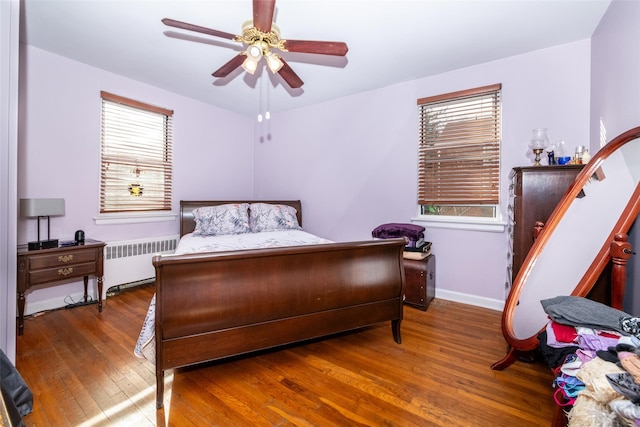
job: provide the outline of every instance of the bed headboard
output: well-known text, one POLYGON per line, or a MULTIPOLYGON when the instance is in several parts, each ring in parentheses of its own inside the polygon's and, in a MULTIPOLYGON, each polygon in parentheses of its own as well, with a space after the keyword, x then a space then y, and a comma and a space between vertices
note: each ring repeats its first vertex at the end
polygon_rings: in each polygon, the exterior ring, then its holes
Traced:
POLYGON ((286 200, 282 201, 268 200, 250 200, 200 201, 186 201, 180 200, 180 236, 193 232, 195 228, 195 221, 193 213, 193 210, 199 207, 210 206, 214 206, 233 203, 263 203, 288 205, 294 207, 297 212, 298 223, 302 226, 301 200, 286 200))

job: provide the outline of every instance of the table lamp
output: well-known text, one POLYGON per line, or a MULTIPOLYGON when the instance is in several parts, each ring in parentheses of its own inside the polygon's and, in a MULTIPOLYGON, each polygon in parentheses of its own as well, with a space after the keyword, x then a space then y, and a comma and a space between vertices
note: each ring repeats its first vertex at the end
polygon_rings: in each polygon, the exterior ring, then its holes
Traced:
POLYGON ((535 156, 534 166, 540 166, 540 156, 543 151, 549 146, 549 142, 547 136, 547 128, 538 128, 533 130, 533 134, 529 147, 533 152, 535 156))
POLYGON ((20 199, 20 212, 22 217, 37 217, 38 225, 38 241, 33 241, 28 243, 28 250, 34 250, 54 248, 58 246, 58 239, 50 239, 50 216, 63 216, 65 213, 65 200, 61 198, 41 198, 39 199, 20 199), (40 235, 40 219, 47 217, 47 240, 41 240, 40 235))

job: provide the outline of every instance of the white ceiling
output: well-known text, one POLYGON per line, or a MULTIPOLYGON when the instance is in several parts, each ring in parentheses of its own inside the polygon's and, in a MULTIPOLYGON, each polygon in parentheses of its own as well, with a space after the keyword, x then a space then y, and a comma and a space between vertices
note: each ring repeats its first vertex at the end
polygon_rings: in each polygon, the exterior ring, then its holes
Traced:
POLYGON ((270 75, 264 66, 253 77, 239 69, 221 80, 210 74, 242 50, 240 43, 165 26, 160 20, 166 17, 235 34, 241 34, 241 24, 252 17, 252 0, 22 0, 21 41, 72 59, 248 116, 256 115, 268 96, 271 113, 313 104, 340 97, 548 47, 591 37, 611 0, 472 0, 277 0, 275 18, 283 39, 343 41, 350 47, 346 57, 283 52, 282 56, 305 83, 300 89, 292 90, 277 76, 270 75))

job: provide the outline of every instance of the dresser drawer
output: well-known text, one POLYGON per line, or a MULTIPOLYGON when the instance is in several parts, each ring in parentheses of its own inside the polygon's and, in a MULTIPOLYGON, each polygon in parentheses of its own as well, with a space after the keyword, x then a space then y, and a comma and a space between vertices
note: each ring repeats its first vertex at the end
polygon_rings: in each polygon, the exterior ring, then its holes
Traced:
POLYGON ((404 303, 425 311, 431 301, 435 296, 435 257, 433 254, 422 260, 415 260, 403 259, 405 274, 405 296, 404 303))
POLYGON ((35 270, 68 266, 86 263, 95 263, 97 258, 97 251, 94 249, 81 249, 62 253, 37 255, 29 257, 29 264, 28 268, 30 271, 35 270))
POLYGON ((32 270, 29 273, 29 280, 32 285, 51 282, 73 278, 94 275, 96 272, 96 262, 90 262, 88 263, 63 265, 55 268, 32 270))

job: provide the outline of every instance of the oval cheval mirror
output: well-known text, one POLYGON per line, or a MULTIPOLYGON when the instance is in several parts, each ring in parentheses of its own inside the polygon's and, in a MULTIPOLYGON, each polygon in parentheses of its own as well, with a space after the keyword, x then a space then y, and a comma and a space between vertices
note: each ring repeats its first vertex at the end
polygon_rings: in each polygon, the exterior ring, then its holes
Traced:
POLYGON ((520 356, 537 348, 538 344, 537 336, 549 320, 541 304, 542 300, 564 295, 586 296, 610 260, 609 250, 616 235, 627 233, 640 211, 640 127, 636 127, 615 138, 597 152, 581 171, 556 207, 536 239, 515 279, 506 301, 502 317, 502 330, 509 349, 505 357, 493 365, 492 369, 500 370, 509 366, 520 356))

